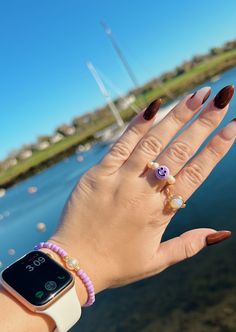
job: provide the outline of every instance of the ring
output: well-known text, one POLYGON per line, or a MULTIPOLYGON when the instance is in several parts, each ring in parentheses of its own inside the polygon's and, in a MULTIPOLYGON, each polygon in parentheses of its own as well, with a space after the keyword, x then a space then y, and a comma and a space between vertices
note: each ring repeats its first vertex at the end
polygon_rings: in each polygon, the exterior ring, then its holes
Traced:
POLYGON ((170 187, 167 187, 165 190, 165 192, 167 196, 167 204, 173 211, 174 212, 178 210, 180 208, 184 208, 186 207, 186 203, 184 201, 183 197, 179 195, 173 194, 173 192, 171 192, 170 187))
POLYGON ((175 179, 174 176, 170 175, 170 172, 168 167, 164 165, 160 165, 156 162, 153 161, 149 161, 147 165, 148 168, 155 170, 155 174, 158 179, 161 180, 165 180, 169 183, 167 184, 173 184, 175 183, 175 179))

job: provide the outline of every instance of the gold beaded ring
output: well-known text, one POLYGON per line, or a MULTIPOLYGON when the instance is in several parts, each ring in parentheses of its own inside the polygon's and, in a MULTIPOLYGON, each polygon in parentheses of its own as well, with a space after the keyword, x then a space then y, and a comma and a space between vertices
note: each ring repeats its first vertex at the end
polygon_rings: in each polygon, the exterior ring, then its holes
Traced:
POLYGON ((166 180, 168 184, 173 184, 175 183, 175 179, 174 176, 170 175, 170 172, 168 167, 164 165, 160 165, 156 162, 154 161, 150 161, 147 163, 147 167, 154 170, 155 172, 156 177, 160 180, 166 180))

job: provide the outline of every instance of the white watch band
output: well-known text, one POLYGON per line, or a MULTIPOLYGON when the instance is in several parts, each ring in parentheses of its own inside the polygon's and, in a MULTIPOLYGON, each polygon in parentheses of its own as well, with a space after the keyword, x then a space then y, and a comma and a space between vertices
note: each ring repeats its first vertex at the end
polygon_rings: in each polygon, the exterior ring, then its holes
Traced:
POLYGON ((47 309, 43 311, 38 311, 39 313, 48 315, 49 316, 54 320, 56 324, 56 328, 53 332, 67 332, 79 319, 81 315, 81 306, 76 292, 75 285, 59 299, 54 303, 47 309))

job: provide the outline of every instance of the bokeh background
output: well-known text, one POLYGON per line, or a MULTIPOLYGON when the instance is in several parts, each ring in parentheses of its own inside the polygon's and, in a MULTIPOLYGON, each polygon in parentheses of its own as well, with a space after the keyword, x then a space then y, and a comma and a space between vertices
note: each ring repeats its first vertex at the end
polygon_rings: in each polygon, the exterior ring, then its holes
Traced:
MULTIPOLYGON (((169 2, 147 0, 129 1, 34 1, 0 1, 0 112, 1 116, 0 149, 0 270, 32 248, 39 240, 45 240, 53 234, 59 222, 63 206, 71 190, 82 174, 102 158, 130 119, 156 97, 161 96, 164 102, 160 116, 164 116, 182 96, 203 86, 212 86, 212 96, 225 85, 236 83, 236 1, 199 1, 195 3, 184 0, 169 2), (106 96, 102 94, 87 62, 93 63, 93 68, 107 91, 106 96), (110 99, 117 115, 116 120, 107 104, 110 99)), ((236 332, 236 268, 235 261, 236 241, 234 237, 218 246, 207 249, 196 257, 171 268, 159 275, 123 288, 108 290, 98 295, 96 305, 84 311, 81 320, 71 331, 122 332, 134 331, 151 332, 161 331, 166 332, 190 331, 203 332, 236 332)), ((235 215, 235 174, 236 152, 234 146, 203 185, 189 201, 186 209, 178 212, 165 235, 165 239, 179 234, 188 229, 199 227, 236 230, 235 215)), ((229 111, 220 127, 235 117, 236 99, 233 98, 229 111)))

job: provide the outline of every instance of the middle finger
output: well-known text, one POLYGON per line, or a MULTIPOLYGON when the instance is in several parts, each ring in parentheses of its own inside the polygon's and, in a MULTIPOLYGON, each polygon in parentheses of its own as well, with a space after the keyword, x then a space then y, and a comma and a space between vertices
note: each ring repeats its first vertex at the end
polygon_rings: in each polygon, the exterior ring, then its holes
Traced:
POLYGON ((136 174, 140 175, 144 170, 148 160, 156 158, 159 153, 161 153, 170 141, 175 135, 200 109, 202 105, 206 100, 209 97, 211 89, 208 86, 199 90, 195 94, 191 94, 186 97, 178 104, 156 125, 146 133, 136 146, 130 156, 124 164, 124 168, 126 172, 129 171, 133 174, 136 175, 136 174))

